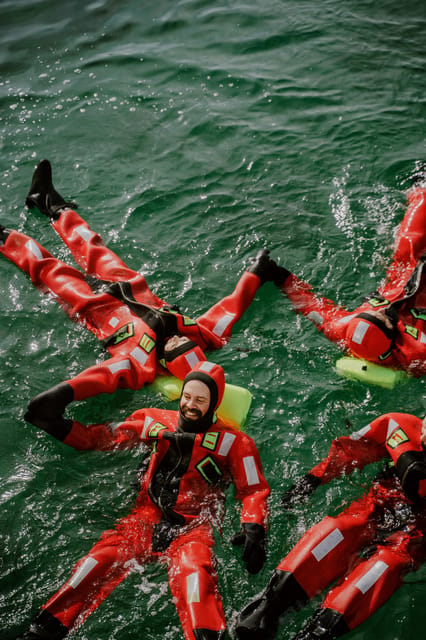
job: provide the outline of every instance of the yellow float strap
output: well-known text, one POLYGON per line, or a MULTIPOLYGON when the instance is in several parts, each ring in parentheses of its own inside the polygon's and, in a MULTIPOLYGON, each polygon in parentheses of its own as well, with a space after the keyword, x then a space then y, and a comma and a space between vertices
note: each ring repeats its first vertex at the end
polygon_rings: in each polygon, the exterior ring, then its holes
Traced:
MULTIPOLYGON (((247 389, 234 385, 226 383, 222 401, 216 412, 219 419, 235 428, 240 429, 244 426, 251 405, 252 395, 247 389)), ((161 393, 166 400, 171 401, 180 398, 183 382, 174 376, 158 376, 152 384, 146 387, 156 393, 161 393)))
POLYGON ((336 363, 336 370, 339 374, 348 378, 358 380, 366 383, 380 386, 389 389, 394 388, 397 384, 405 382, 409 380, 410 376, 403 371, 389 368, 360 359, 347 356, 339 359, 336 363))

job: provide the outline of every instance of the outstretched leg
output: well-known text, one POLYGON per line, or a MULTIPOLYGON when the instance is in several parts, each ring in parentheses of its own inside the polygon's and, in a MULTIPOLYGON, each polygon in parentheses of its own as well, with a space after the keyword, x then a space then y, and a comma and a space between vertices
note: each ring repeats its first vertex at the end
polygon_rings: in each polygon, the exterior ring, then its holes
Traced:
POLYGON ((295 636, 294 640, 332 640, 343 635, 358 626, 387 601, 390 597, 402 584, 404 575, 418 567, 425 558, 425 552, 422 532, 415 530, 408 532, 398 532, 389 537, 384 545, 378 546, 374 554, 367 559, 360 562, 344 580, 330 591, 320 608, 305 628, 295 636))
POLYGON ((142 563, 153 561, 156 557, 151 552, 152 526, 146 526, 132 514, 127 518, 122 519, 115 529, 105 532, 86 557, 82 558, 75 566, 69 579, 53 597, 48 601, 30 627, 23 635, 19 636, 16 640, 62 640, 73 627, 80 625, 123 580, 131 572, 130 561, 135 558, 142 563))
POLYGON ((186 536, 182 536, 172 544, 168 552, 169 561, 169 581, 171 590, 186 640, 221 640, 225 637, 226 623, 221 599, 218 589, 217 576, 213 566, 213 540, 208 527, 200 527, 191 532, 186 536))
POLYGON ((405 284, 420 258, 426 251, 426 188, 417 188, 409 192, 408 197, 408 208, 398 231, 394 247, 394 253, 392 262, 387 272, 386 281, 394 284, 395 286, 399 284, 405 284))
POLYGON ((235 629, 239 640, 269 640, 273 638, 278 628, 279 617, 290 608, 298 608, 342 575, 358 550, 372 539, 375 529, 372 516, 376 509, 370 493, 334 518, 328 516, 308 530, 277 567, 265 591, 261 594, 241 612, 235 629))
POLYGON ((108 317, 113 316, 120 304, 116 299, 105 293, 95 294, 86 281, 83 274, 75 268, 66 264, 53 256, 37 242, 28 236, 15 230, 9 230, 4 245, 0 245, 0 252, 31 278, 33 285, 44 293, 51 292, 62 306, 69 317, 74 320, 84 321, 87 327, 101 340, 111 333, 111 328, 106 334, 100 329, 107 323, 108 317))
POLYGON ((107 281, 131 281, 146 304, 153 304, 158 306, 161 302, 150 290, 143 276, 126 265, 116 254, 106 247, 100 236, 91 230, 89 226, 74 210, 74 203, 67 203, 54 188, 52 181, 52 172, 50 162, 42 159, 34 172, 31 186, 25 202, 29 208, 36 208, 51 219, 53 226, 71 252, 76 261, 88 275, 107 281))
POLYGON ((239 321, 252 302, 257 291, 264 283, 269 281, 279 283, 281 277, 280 268, 269 256, 269 250, 264 249, 258 252, 257 257, 251 260, 252 264, 243 274, 239 280, 233 292, 214 305, 205 313, 197 319, 197 323, 201 329, 205 328, 211 333, 209 348, 219 348, 229 341, 235 323, 239 321))
POLYGON ((38 207, 39 211, 53 220, 59 218, 60 212, 66 208, 72 208, 76 207, 75 203, 65 201, 59 193, 55 189, 52 182, 52 173, 50 161, 43 159, 38 165, 33 173, 31 185, 25 201, 26 205, 30 208, 38 207))

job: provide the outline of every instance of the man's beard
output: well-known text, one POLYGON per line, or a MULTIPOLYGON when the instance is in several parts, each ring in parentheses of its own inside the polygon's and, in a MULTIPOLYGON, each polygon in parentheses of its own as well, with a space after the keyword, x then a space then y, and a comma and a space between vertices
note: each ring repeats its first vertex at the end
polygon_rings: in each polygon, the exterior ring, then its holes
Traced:
POLYGON ((187 407, 186 405, 182 405, 181 409, 181 413, 185 419, 189 422, 192 421, 196 422, 200 420, 203 416, 202 412, 198 409, 192 409, 191 411, 191 415, 188 416, 187 411, 187 407))
POLYGON ((196 409, 197 417, 193 416, 189 418, 185 417, 183 412, 184 406, 179 406, 179 413, 178 424, 181 429, 189 433, 201 433, 207 430, 211 425, 213 420, 213 416, 214 412, 210 410, 205 414, 203 416, 202 412, 196 409))

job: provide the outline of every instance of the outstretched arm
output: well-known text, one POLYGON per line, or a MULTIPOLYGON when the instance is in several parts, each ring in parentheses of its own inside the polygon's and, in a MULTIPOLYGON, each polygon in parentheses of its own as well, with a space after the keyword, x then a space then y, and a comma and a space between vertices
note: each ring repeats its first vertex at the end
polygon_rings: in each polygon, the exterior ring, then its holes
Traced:
POLYGON ((259 277, 253 273, 245 271, 239 280, 233 292, 215 304, 210 309, 197 319, 197 324, 201 331, 203 338, 207 344, 207 349, 217 349, 221 347, 229 341, 234 326, 242 316, 254 299, 256 293, 261 285, 261 281, 259 277))
POLYGON ((156 409, 139 409, 121 422, 87 425, 74 421, 71 430, 63 442, 68 445, 78 450, 97 450, 110 451, 116 449, 129 449, 142 443, 148 444, 165 440, 169 432, 171 422, 176 412, 156 409))
POLYGON ((296 275, 289 273, 283 284, 279 288, 290 300, 296 312, 305 316, 313 322, 319 331, 323 332, 328 339, 334 342, 338 342, 344 339, 346 325, 346 321, 352 317, 352 314, 342 307, 330 300, 324 297, 314 293, 310 285, 297 277, 296 275))
POLYGON ((245 563, 248 572, 254 574, 261 570, 266 559, 266 532, 268 513, 267 501, 270 491, 268 484, 264 476, 260 459, 257 449, 252 439, 243 434, 238 443, 238 447, 233 447, 230 461, 233 480, 237 490, 237 498, 242 501, 241 528, 239 532, 232 537, 232 544, 238 546, 243 545, 242 559, 245 563))
POLYGON ((282 504, 285 509, 306 501, 314 490, 321 484, 326 484, 335 478, 345 474, 349 474, 356 469, 361 469, 368 464, 382 459, 387 453, 385 446, 386 418, 382 416, 360 430, 348 436, 342 436, 333 440, 327 456, 287 490, 283 496, 282 504))

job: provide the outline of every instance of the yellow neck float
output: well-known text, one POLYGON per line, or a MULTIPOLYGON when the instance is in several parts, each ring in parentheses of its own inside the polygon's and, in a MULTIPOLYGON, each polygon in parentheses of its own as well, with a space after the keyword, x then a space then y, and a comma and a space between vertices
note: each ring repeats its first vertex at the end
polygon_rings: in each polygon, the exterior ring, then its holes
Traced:
MULTIPOLYGON (((246 421, 252 400, 252 394, 246 389, 242 387, 226 383, 222 401, 216 412, 219 419, 231 426, 238 429, 242 429, 246 421)), ((166 400, 171 401, 180 398, 183 382, 179 379, 173 376, 158 376, 152 384, 146 387, 156 393, 161 393, 166 400)))

